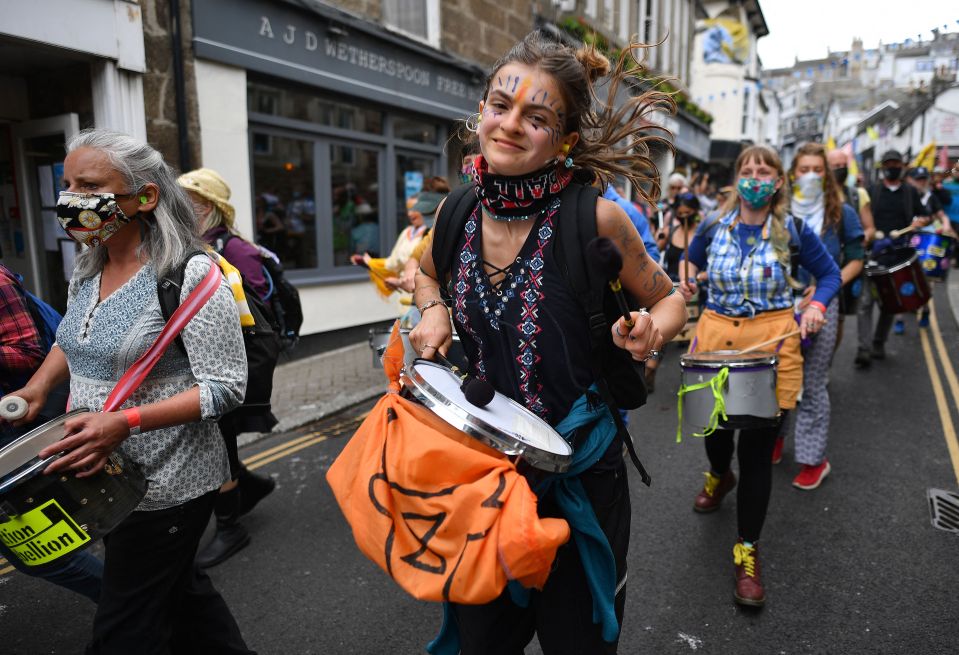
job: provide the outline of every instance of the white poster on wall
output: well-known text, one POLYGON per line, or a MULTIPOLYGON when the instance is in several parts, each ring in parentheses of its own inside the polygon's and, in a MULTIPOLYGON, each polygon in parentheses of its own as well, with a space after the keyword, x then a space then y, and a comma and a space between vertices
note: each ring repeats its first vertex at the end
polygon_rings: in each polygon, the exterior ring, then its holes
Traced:
POLYGON ((57 218, 57 214, 55 210, 41 210, 41 225, 43 232, 43 239, 45 250, 55 252, 60 251, 59 241, 65 234, 57 218))

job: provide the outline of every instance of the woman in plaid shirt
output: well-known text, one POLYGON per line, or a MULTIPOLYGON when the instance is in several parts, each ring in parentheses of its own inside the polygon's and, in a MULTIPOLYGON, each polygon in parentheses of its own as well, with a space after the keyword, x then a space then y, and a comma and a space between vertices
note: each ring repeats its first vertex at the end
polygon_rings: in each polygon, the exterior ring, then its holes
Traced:
MULTIPOLYGON (((696 290, 695 278, 698 271, 706 267, 709 281, 709 298, 690 351, 737 350, 795 330, 794 293, 801 285, 793 278, 791 244, 798 247, 798 263, 817 279, 816 291, 800 319, 801 337, 818 332, 823 325, 826 307, 840 287, 840 272, 814 231, 804 224, 799 226, 787 212, 789 195, 781 159, 767 146, 751 146, 742 152, 736 162, 737 185, 717 217, 702 223, 690 245, 688 278, 679 288, 688 299, 696 290)), ((758 559, 758 542, 767 510, 771 486, 771 456, 785 411, 794 408, 802 382, 802 359, 799 335, 782 340, 778 346, 777 397, 782 412, 776 425, 740 430, 738 453, 741 480, 737 499, 738 539, 733 551, 736 568, 736 602, 760 607, 765 601, 758 559)), ((695 499, 694 509, 699 512, 717 511, 724 496, 736 486, 737 480, 730 467, 735 446, 733 429, 718 429, 704 440, 711 471, 706 473, 706 483, 695 499)))

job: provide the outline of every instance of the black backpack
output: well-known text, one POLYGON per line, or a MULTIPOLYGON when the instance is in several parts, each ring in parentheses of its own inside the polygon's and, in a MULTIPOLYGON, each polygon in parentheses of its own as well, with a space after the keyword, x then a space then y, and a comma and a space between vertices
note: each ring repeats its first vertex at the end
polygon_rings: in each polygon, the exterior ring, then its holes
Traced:
MULTIPOLYGON (((247 303, 254 320, 254 325, 242 327, 245 349, 248 362, 248 373, 246 393, 242 405, 234 409, 221 419, 231 421, 236 427, 238 432, 269 432, 277 422, 271 411, 271 399, 273 384, 273 376, 281 348, 280 340, 272 326, 274 322, 270 308, 261 300, 255 291, 244 281, 243 288, 247 303)), ((196 251, 187 255, 183 262, 159 280, 157 290, 162 315, 167 322, 180 304, 180 294, 186 266, 192 257, 199 255, 208 256, 202 251, 196 251)), ((181 351, 187 353, 179 335, 176 342, 181 351)))
MULTIPOLYGON (((573 294, 580 302, 587 317, 590 332, 593 373, 602 397, 609 407, 632 460, 646 485, 650 485, 650 478, 638 458, 630 435, 617 410, 638 408, 646 403, 647 393, 644 378, 644 364, 633 360, 628 352, 615 346, 612 339, 610 328, 622 315, 607 282, 594 272, 586 259, 585 246, 597 236, 596 219, 596 205, 600 190, 573 182, 562 193, 558 220, 555 230, 554 255, 573 294)), ((473 185, 464 185, 453 190, 444 203, 433 230, 432 258, 444 300, 448 303, 452 300, 452 284, 449 278, 454 257, 466 224, 478 201, 473 185)), ((638 302, 627 293, 627 300, 631 309, 638 309, 638 302)))
MULTIPOLYGON (((261 263, 265 278, 270 286, 264 303, 269 306, 272 327, 279 338, 283 352, 289 352, 296 346, 303 321, 302 307, 298 291, 285 277, 283 267, 272 257, 261 253, 261 263)), ((229 233, 225 236, 219 238, 212 244, 217 253, 222 255, 227 244, 231 239, 240 237, 229 233)))

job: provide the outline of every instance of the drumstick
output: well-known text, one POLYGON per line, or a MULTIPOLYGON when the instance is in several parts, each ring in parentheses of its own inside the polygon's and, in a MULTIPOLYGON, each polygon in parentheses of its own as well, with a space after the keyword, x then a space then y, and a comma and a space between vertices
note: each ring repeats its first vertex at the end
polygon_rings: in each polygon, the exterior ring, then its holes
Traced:
MULTIPOLYGON (((793 330, 781 335, 750 346, 745 349, 740 350, 737 354, 742 354, 754 351, 771 344, 799 334, 801 333, 801 328, 797 328, 793 330)), ((824 318, 823 325, 827 322, 824 318)))
POLYGON ((914 225, 911 225, 907 227, 899 230, 894 230, 890 232, 890 236, 894 239, 913 231, 918 227, 914 225))
POLYGON ((0 400, 0 418, 10 421, 14 421, 24 417, 28 411, 28 403, 23 399, 18 396, 13 395, 9 395, 0 400))
POLYGON ((468 401, 475 406, 482 408, 489 404, 492 400, 495 394, 495 389, 487 381, 472 377, 464 373, 437 350, 436 349, 435 355, 443 365, 451 369, 462 381, 460 389, 468 401))
POLYGON ((624 325, 629 331, 636 323, 632 318, 630 309, 626 300, 619 277, 623 264, 623 258, 617 246, 609 239, 605 237, 596 237, 588 243, 586 250, 587 260, 594 271, 606 279, 613 293, 623 318, 624 325))
POLYGON ((781 335, 761 342, 739 351, 736 354, 740 355, 754 351, 777 342, 799 334, 801 333, 801 328, 796 329, 781 335))
MULTIPOLYGON (((689 246, 688 227, 684 223, 683 228, 684 252, 683 258, 684 264, 684 276, 683 281, 688 283, 689 277, 688 269, 689 271, 688 250, 689 246)), ((668 248, 670 244, 668 242, 665 247, 668 248)))

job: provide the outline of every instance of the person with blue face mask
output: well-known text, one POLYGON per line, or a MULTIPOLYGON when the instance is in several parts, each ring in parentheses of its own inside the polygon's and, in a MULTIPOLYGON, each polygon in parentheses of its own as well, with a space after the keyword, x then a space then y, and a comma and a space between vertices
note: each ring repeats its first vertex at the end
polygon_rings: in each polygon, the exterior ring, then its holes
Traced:
MULTIPOLYGON (((680 267, 685 278, 679 286, 687 301, 697 292, 696 274, 706 268, 710 292, 705 310, 699 319, 690 352, 742 350, 771 338, 795 332, 794 290, 800 287, 793 259, 816 278, 817 286, 799 320, 802 339, 821 331, 827 307, 840 288, 840 271, 813 229, 806 223, 799 225, 787 212, 789 200, 782 163, 776 152, 765 146, 748 146, 735 163, 736 189, 717 214, 701 224, 688 249, 688 270, 682 261, 680 267)), ((758 543, 768 507, 771 487, 771 458, 785 412, 795 408, 803 377, 800 335, 793 335, 768 348, 778 353, 776 396, 782 413, 766 425, 739 430, 738 445, 740 476, 737 498, 738 538, 733 550, 736 575, 735 601, 741 605, 760 606, 766 602, 758 556, 758 543)), ((725 495, 738 484, 731 470, 735 431, 721 421, 718 428, 703 439, 710 466, 704 487, 695 498, 694 510, 704 513, 718 510, 725 495)))

